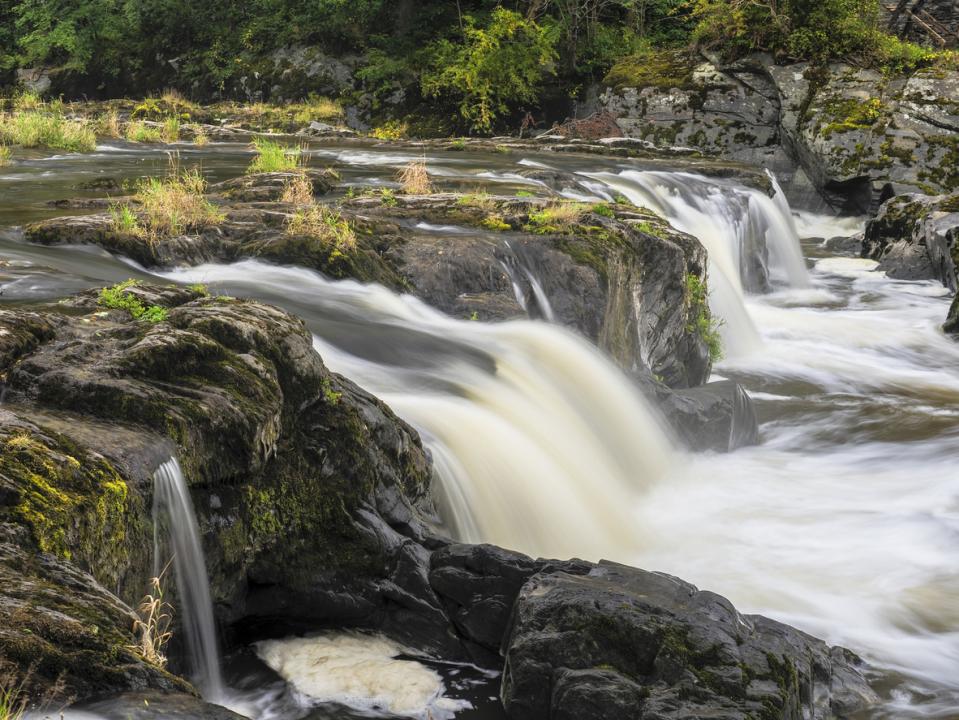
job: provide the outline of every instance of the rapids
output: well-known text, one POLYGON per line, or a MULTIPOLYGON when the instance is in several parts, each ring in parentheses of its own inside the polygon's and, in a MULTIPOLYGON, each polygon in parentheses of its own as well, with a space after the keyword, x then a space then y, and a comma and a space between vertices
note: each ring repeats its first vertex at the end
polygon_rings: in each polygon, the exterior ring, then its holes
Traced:
MULTIPOLYGON (((528 319, 494 326, 445 317, 418 302, 375 287, 329 281, 310 271, 249 262, 152 273, 90 248, 42 248, 25 245, 16 231, 0 232, 0 301, 21 303, 54 299, 86 287, 133 277, 208 283, 216 291, 262 298, 304 316, 328 365, 382 397, 421 431, 435 458, 442 521, 460 539, 493 541, 535 554, 615 559, 677 575, 727 596, 743 610, 767 614, 857 651, 872 662, 884 703, 870 718, 956 718, 959 712, 959 347, 939 331, 949 300, 937 283, 891 281, 864 260, 830 257, 819 242, 796 240, 855 234, 862 220, 789 211, 785 201, 736 184, 613 158, 489 153, 424 153, 422 148, 316 144, 309 151, 316 164, 336 163, 346 185, 389 186, 402 163, 424 157, 436 181, 445 187, 508 193, 543 189, 520 172, 531 167, 564 169, 572 180, 558 191, 585 200, 617 194, 660 211, 677 227, 699 237, 711 252, 714 308, 722 318, 728 357, 714 372, 746 385, 757 406, 762 444, 727 455, 688 455, 676 449, 651 408, 601 354, 568 331, 528 319), (744 261, 762 241, 769 261, 756 266, 744 261)), ((9 226, 63 212, 44 203, 77 193, 75 183, 100 177, 131 178, 163 169, 164 154, 120 143, 89 156, 24 157, 0 173, 0 225, 9 226)), ((240 173, 250 157, 244 145, 213 145, 201 151, 184 148, 184 161, 198 160, 213 179, 240 173)), ((422 226, 414 230, 455 237, 460 227, 422 226)))

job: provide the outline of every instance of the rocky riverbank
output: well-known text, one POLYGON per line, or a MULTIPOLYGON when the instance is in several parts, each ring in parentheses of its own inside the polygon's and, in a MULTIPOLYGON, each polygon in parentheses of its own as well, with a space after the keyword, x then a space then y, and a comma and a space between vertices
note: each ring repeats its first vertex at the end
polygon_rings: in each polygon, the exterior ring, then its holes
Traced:
POLYGON ((602 96, 601 107, 613 115, 625 136, 645 139, 661 147, 680 146, 772 169, 797 196, 809 191, 823 194, 834 205, 866 213, 891 196, 912 192, 935 194, 951 191, 959 185, 957 154, 959 131, 959 71, 937 67, 908 74, 887 73, 835 63, 823 67, 802 63, 781 65, 761 53, 727 64, 715 56, 693 56, 666 51, 656 58, 661 73, 614 71, 614 83, 602 96))
MULTIPOLYGON (((490 547, 452 545, 434 530, 430 464, 416 434, 379 401, 325 367, 301 321, 270 306, 178 288, 129 285, 115 291, 151 311, 137 320, 102 293, 88 292, 52 307, 2 311, 0 317, 5 403, 0 411, 2 567, 0 658, 32 670, 30 690, 53 701, 84 701, 146 688, 188 694, 186 683, 134 653, 133 607, 145 589, 152 561, 151 474, 168 456, 178 457, 187 474, 199 519, 217 618, 229 645, 232 627, 252 622, 277 634, 330 627, 374 628, 435 657, 497 666, 505 656, 502 697, 510 718, 540 718, 586 706, 604 718, 628 705, 645 717, 687 717, 689 712, 722 712, 729 717, 842 717, 873 698, 855 657, 770 620, 739 615, 725 600, 669 577, 602 563, 539 561, 490 547)), ((214 717, 194 707, 193 716, 214 717)), ((163 708, 163 694, 150 701, 163 708)))

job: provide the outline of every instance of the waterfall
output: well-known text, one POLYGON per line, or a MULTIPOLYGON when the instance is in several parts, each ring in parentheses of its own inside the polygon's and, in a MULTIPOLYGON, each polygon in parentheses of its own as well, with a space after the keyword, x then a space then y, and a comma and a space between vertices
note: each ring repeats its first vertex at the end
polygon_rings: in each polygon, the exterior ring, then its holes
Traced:
POLYGON ((224 696, 209 583, 194 510, 187 485, 178 462, 174 457, 157 468, 154 477, 154 516, 155 572, 159 574, 163 565, 172 555, 179 605, 193 679, 205 699, 215 702, 224 696), (167 548, 163 548, 161 525, 166 530, 167 548))
POLYGON ((583 174, 626 197, 633 204, 651 209, 664 216, 674 227, 699 239, 709 254, 710 301, 713 311, 724 322, 720 329, 728 356, 742 356, 756 350, 760 344, 759 335, 743 304, 745 291, 763 292, 772 284, 803 288, 809 285, 808 273, 801 252, 798 236, 788 205, 773 177, 775 193, 773 198, 758 190, 687 173, 651 171, 624 171, 619 173, 605 172, 583 174))
POLYGON ((249 259, 229 266, 207 265, 170 271, 163 276, 182 282, 205 282, 227 291, 281 304, 305 319, 316 336, 316 345, 326 364, 378 396, 420 432, 435 461, 442 515, 456 539, 488 542, 542 556, 630 559, 642 540, 632 515, 643 491, 658 482, 680 459, 656 411, 623 373, 588 341, 561 327, 542 322, 520 321, 492 324, 453 319, 408 296, 400 296, 381 286, 330 280, 307 269, 278 267, 249 259))

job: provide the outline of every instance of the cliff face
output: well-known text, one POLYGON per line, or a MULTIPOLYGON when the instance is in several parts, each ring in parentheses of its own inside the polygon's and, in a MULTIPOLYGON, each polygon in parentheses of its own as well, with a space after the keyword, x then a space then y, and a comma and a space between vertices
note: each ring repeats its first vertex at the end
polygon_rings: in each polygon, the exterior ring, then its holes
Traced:
POLYGON ((833 203, 853 211, 868 212, 890 196, 908 192, 943 193, 959 186, 959 71, 924 70, 909 76, 893 76, 836 63, 822 69, 803 63, 782 66, 774 64, 769 57, 758 55, 725 66, 716 59, 684 60, 694 66, 692 73, 676 75, 682 80, 664 87, 621 87, 609 89, 602 98, 604 108, 615 115, 625 135, 646 139, 660 146, 686 146, 727 158, 768 166, 796 186, 811 185, 833 203))

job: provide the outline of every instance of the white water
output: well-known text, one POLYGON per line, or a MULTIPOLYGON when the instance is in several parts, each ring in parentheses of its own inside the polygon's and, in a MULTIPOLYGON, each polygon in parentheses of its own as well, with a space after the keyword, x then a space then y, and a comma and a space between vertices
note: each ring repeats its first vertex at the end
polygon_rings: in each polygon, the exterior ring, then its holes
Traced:
POLYGON ((401 297, 381 287, 330 281, 311 271, 246 261, 229 266, 209 265, 163 273, 166 278, 183 282, 202 282, 240 294, 281 297, 312 324, 318 336, 316 345, 327 364, 383 399, 402 417, 416 426, 437 459, 446 518, 457 536, 468 541, 488 541, 536 555, 628 558, 639 546, 632 510, 642 492, 683 461, 662 428, 658 415, 629 380, 597 350, 574 333, 545 323, 518 321, 493 325, 452 319, 409 297, 401 297), (340 337, 336 330, 348 322, 348 337, 340 337))
POLYGON ((292 685, 301 697, 301 705, 321 703, 338 703, 362 710, 384 710, 393 714, 427 720, 445 720, 470 705, 462 701, 454 701, 444 697, 445 686, 439 673, 414 660, 400 658, 409 653, 403 647, 384 637, 357 633, 339 632, 310 637, 263 641, 256 644, 257 655, 271 668, 292 685))
POLYGON ((172 458, 157 469, 154 475, 154 493, 155 571, 158 575, 171 557, 177 588, 176 611, 180 614, 185 634, 191 673, 195 683, 207 701, 218 702, 224 695, 209 584, 195 513, 186 482, 177 460, 172 458))
POLYGON ((759 190, 723 183, 687 173, 636 171, 629 170, 618 173, 584 173, 622 195, 635 205, 648 208, 664 216, 676 228, 698 238, 707 250, 709 257, 710 302, 713 312, 723 321, 720 330, 726 355, 742 356, 759 349, 760 336, 744 305, 744 280, 748 281, 750 264, 758 261, 768 269, 770 281, 786 286, 806 287, 809 283, 796 229, 787 203, 778 187, 774 199, 759 190), (760 256, 763 249, 768 253, 768 262, 762 262, 760 256))

